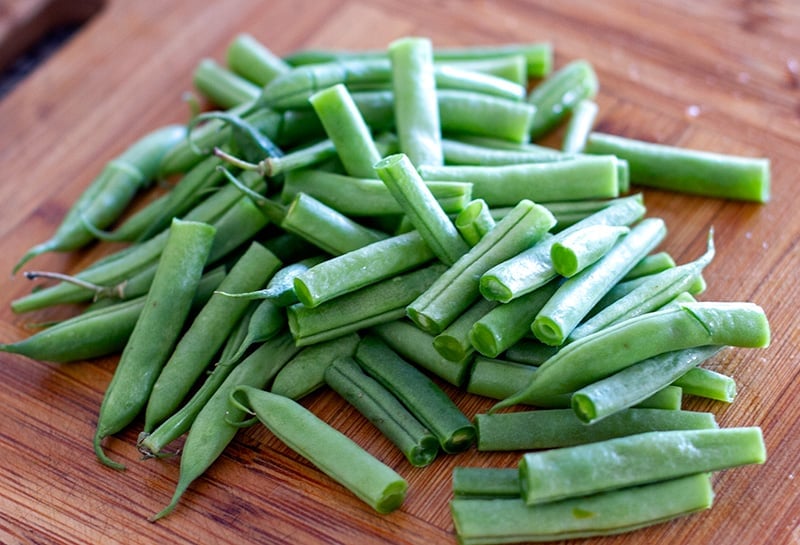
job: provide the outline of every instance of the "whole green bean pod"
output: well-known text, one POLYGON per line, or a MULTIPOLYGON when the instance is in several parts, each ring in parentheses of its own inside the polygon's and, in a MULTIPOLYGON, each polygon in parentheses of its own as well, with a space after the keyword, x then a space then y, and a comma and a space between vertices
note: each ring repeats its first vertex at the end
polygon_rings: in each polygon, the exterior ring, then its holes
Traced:
POLYGON ((528 101, 536 107, 536 112, 530 126, 531 139, 535 140, 543 136, 564 120, 582 100, 592 98, 596 95, 599 85, 596 73, 589 62, 581 59, 573 61, 553 73, 535 87, 528 97, 528 101))
POLYGON ((324 375, 326 383, 380 430, 404 455, 411 465, 418 467, 424 467, 432 463, 439 451, 439 443, 436 437, 410 413, 394 395, 377 381, 367 375, 351 357, 341 357, 334 360, 325 370, 324 375))
POLYGON ((766 158, 754 158, 687 149, 666 145, 652 143, 594 132, 588 137, 585 152, 597 154, 613 154, 627 161, 630 167, 631 183, 669 190, 723 198, 765 203, 770 199, 770 161, 766 158))
POLYGON ((340 337, 302 348, 299 353, 286 363, 276 375, 270 389, 273 393, 297 400, 325 385, 325 370, 339 357, 348 357, 353 355, 360 339, 359 335, 354 332, 340 337))
POLYGON ((464 545, 536 541, 552 541, 624 533, 710 508, 714 497, 709 475, 697 474, 691 476, 577 498, 528 507, 522 499, 452 499, 450 506, 459 542, 464 545))
POLYGON ((109 161, 101 172, 74 202, 51 238, 29 249, 13 268, 14 273, 31 259, 41 254, 52 251, 70 251, 78 249, 95 239, 93 232, 87 225, 102 230, 117 220, 128 206, 137 192, 156 177, 158 166, 165 155, 170 149, 185 138, 186 128, 178 125, 169 125, 156 130, 144 136, 113 160, 109 161))
POLYGON ((528 384, 511 397, 495 405, 494 410, 520 403, 548 405, 584 386, 652 356, 678 349, 710 345, 725 345, 745 347, 765 347, 770 342, 770 328, 763 309, 752 303, 718 302, 681 303, 674 308, 650 313, 618 323, 567 345, 541 366, 528 384))
POLYGON ((735 380, 731 377, 710 369, 701 367, 696 367, 689 370, 683 375, 674 381, 673 385, 681 388, 685 394, 697 396, 723 402, 730 403, 735 399, 737 392, 737 388, 735 380))
POLYGON ((531 330, 538 339, 546 344, 557 345, 563 344, 570 333, 607 291, 619 281, 639 260, 650 252, 664 237, 666 233, 665 222, 659 218, 645 218, 631 229, 629 233, 618 241, 602 258, 591 266, 561 283, 555 293, 544 305, 531 323, 531 330))
POLYGON ((392 73, 391 78, 394 97, 395 119, 400 151, 407 156, 413 165, 417 166, 427 164, 439 165, 443 163, 441 144, 441 130, 432 51, 433 47, 430 39, 419 37, 404 37, 389 43, 388 50, 392 73))
POLYGON ((346 436, 291 399, 252 387, 241 386, 230 395, 234 406, 240 411, 247 411, 254 415, 276 436, 290 448, 308 460, 327 475, 344 486, 378 513, 388 513, 400 507, 405 499, 408 484, 402 477, 346 436))
POLYGON ((326 260, 326 256, 313 256, 288 265, 277 271, 268 282, 266 287, 262 289, 249 292, 244 292, 234 293, 224 292, 225 296, 248 299, 264 299, 269 300, 275 305, 279 307, 285 307, 299 302, 296 294, 294 290, 294 278, 318 264, 326 260))
POLYGON ((444 451, 448 453, 460 452, 470 447, 474 441, 475 430, 473 425, 442 389, 420 371, 402 358, 377 337, 367 335, 361 339, 355 353, 355 359, 367 373, 395 395, 421 423, 433 433, 444 451))
POLYGON ((275 374, 298 350, 294 345, 290 335, 284 333, 273 338, 263 344, 242 362, 235 366, 213 392, 193 419, 181 452, 179 480, 170 503, 162 510, 150 518, 151 522, 171 513, 188 487, 212 465, 232 440, 240 427, 237 423, 246 416, 246 412, 230 403, 230 396, 239 387, 263 388, 273 378, 275 374))
POLYGON ((123 470, 123 465, 113 461, 103 451, 101 443, 104 438, 120 431, 134 420, 145 406, 153 385, 179 337, 188 313, 211 248, 216 229, 206 224, 173 220, 168 239, 159 263, 159 267, 141 313, 126 345, 102 402, 93 443, 97 458, 108 466, 123 470))
MULTIPOLYGON (((249 300, 232 298, 216 293, 192 321, 177 343, 154 383, 146 406, 144 431, 149 432, 159 423, 166 419, 176 410, 197 380, 220 349, 238 321, 246 311, 249 304, 249 300)), ((255 241, 236 262, 220 286, 220 290, 247 291, 261 287, 280 266, 278 258, 255 241)))
POLYGON ((439 334, 479 297, 478 281, 481 275, 494 266, 528 248, 541 238, 555 223, 553 216, 543 207, 527 200, 523 200, 485 236, 450 268, 427 290, 410 304, 407 309, 408 316, 422 329, 433 334, 439 334))
POLYGON ((766 452, 760 428, 755 427, 695 430, 656 431, 616 438, 590 444, 523 454, 519 464, 520 482, 523 499, 527 505, 534 505, 677 478, 695 474, 708 473, 742 465, 762 463, 766 460, 766 452))
POLYGON ((230 43, 226 51, 226 63, 232 71, 259 86, 263 87, 277 76, 292 69, 283 59, 276 55, 251 35, 246 33, 238 33, 230 43))

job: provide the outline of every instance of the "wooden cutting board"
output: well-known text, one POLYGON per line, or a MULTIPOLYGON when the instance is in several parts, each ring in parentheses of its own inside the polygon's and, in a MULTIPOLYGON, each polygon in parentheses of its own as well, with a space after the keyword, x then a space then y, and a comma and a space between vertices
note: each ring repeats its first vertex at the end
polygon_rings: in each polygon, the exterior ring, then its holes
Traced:
MULTIPOLYGON (((713 367, 736 378, 740 394, 732 405, 687 398, 685 408, 714 411, 721 426, 762 426, 769 455, 766 465, 729 470, 714 477, 716 502, 710 511, 627 535, 590 540, 586 543, 651 544, 800 543, 800 394, 797 308, 800 303, 800 216, 796 212, 800 158, 800 10, 794 0, 754 2, 670 0, 468 1, 231 0, 220 2, 110 0, 69 43, 0 103, 0 272, 0 342, 11 342, 29 334, 28 324, 68 315, 74 308, 14 316, 8 303, 31 290, 31 282, 9 273, 24 250, 50 236, 70 203, 108 160, 148 130, 189 118, 181 93, 191 89, 191 73, 202 56, 223 60, 226 46, 238 31, 249 32, 280 55, 302 47, 378 48, 405 34, 426 35, 442 46, 541 41, 553 42, 556 67, 580 57, 593 63, 601 81, 599 128, 607 132, 683 146, 772 159, 772 200, 764 206, 645 190, 648 214, 664 218, 670 231, 662 247, 683 263, 702 253, 708 228, 716 229, 717 259, 706 269, 706 300, 751 301, 762 305, 770 319, 774 340, 767 350, 729 350, 713 367)), ((129 466, 123 473, 99 465, 90 447, 98 407, 114 367, 115 358, 57 366, 3 354, 0 363, 0 543, 144 543, 371 543, 444 544, 456 542, 448 509, 451 470, 455 465, 515 466, 519 454, 466 453, 441 457, 430 467, 414 470, 357 414, 328 391, 307 398, 306 405, 398 470, 411 484, 402 510, 379 517, 258 426, 242 431, 217 464, 190 488, 176 512, 156 524, 146 519, 167 504, 177 479, 178 459, 140 461, 134 444, 140 423, 108 442, 109 453, 129 466)), ((82 253, 41 256, 30 267, 71 273, 112 248, 100 244, 82 253)), ((492 402, 447 389, 469 417, 488 408, 492 402)))

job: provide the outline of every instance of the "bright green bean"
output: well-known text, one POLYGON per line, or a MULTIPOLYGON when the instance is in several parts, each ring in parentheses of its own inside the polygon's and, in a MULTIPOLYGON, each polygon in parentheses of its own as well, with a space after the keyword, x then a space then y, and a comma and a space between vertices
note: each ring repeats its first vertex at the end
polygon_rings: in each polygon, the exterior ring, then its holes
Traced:
POLYGON ((688 371, 682 376, 674 381, 673 385, 679 386, 683 390, 685 394, 698 396, 728 403, 733 402, 737 392, 736 383, 733 378, 710 369, 700 367, 696 367, 688 371))
POLYGON ((224 109, 232 108, 244 103, 259 98, 260 88, 246 79, 236 74, 209 58, 204 58, 196 65, 193 77, 193 83, 201 94, 215 104, 224 109))
POLYGON ((588 137, 592 130, 599 108, 597 104, 590 99, 584 99, 576 103, 573 109, 565 131, 562 143, 562 150, 566 153, 579 153, 583 151, 588 137))
POLYGON ((677 266, 673 258, 669 253, 663 251, 647 255, 624 276, 621 282, 661 272, 665 270, 677 266))
POLYGON ((650 187, 722 198, 743 200, 764 203, 770 199, 770 159, 744 157, 676 147, 667 145, 650 143, 601 133, 593 132, 587 141, 586 152, 601 154, 611 153, 628 161, 632 183, 650 187))
POLYGON ((551 246, 551 260, 557 273, 565 277, 572 277, 597 261, 608 253, 621 236, 628 234, 630 230, 627 226, 614 226, 599 225, 572 232, 551 246))
POLYGON ((304 272, 328 258, 321 256, 313 256, 288 265, 277 271, 269 281, 266 287, 263 289, 250 292, 230 293, 225 293, 228 297, 233 297, 249 299, 266 299, 271 300, 277 307, 284 307, 299 302, 296 294, 294 291, 294 278, 304 272))
POLYGON ((226 51, 226 61, 228 66, 233 72, 262 87, 279 75, 289 71, 291 67, 282 59, 271 51, 251 35, 244 33, 239 33, 231 42, 226 51))
POLYGON ((598 90, 598 82, 596 74, 588 61, 582 59, 573 61, 556 71, 536 86, 528 97, 528 102, 536 106, 536 112, 530 126, 531 140, 536 140, 552 130, 566 118, 582 100, 594 98, 598 90))
POLYGON ((504 261, 526 249, 542 238, 555 222, 553 216, 543 207, 524 199, 485 236, 449 269, 424 293, 410 304, 407 309, 407 314, 419 327, 433 334, 439 334, 479 297, 478 280, 482 274, 497 264, 504 261))
POLYGON ((539 365, 543 363, 557 352, 559 348, 547 345, 533 338, 525 338, 507 349, 504 354, 504 358, 517 362, 532 365, 539 365))
POLYGON ((452 490, 455 498, 519 498, 521 493, 519 479, 519 472, 517 468, 476 467, 455 466, 452 472, 452 490))
POLYGON ((503 400, 519 390, 519 384, 528 384, 536 370, 536 366, 510 361, 505 359, 489 358, 482 355, 477 355, 473 362, 466 388, 467 392, 493 399, 503 400))
POLYGON ((454 225, 463 238, 470 246, 474 246, 482 237, 494 227, 495 221, 488 206, 484 200, 477 199, 470 202, 455 218, 454 225))
POLYGON ((443 357, 452 361, 460 361, 467 357, 474 352, 475 348, 469 337, 470 332, 475 323, 496 307, 498 303, 480 298, 463 312, 439 334, 433 338, 433 348, 443 357))

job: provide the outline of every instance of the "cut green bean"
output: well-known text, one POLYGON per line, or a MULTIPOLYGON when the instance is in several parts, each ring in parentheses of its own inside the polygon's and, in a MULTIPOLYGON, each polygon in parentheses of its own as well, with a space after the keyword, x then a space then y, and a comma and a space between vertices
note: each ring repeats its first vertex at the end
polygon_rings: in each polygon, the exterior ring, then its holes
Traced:
MULTIPOLYGON (((471 59, 456 59, 445 61, 438 61, 438 64, 445 66, 453 66, 459 69, 487 74, 511 81, 520 86, 524 87, 528 84, 527 64, 525 56, 521 54, 510 54, 508 55, 471 59)), ((434 50, 434 63, 436 54, 434 50)))
POLYGON ((290 329, 299 347, 331 339, 371 326, 399 319, 404 316, 406 306, 430 286, 442 273, 445 269, 444 265, 436 263, 409 273, 402 274, 344 295, 313 308, 309 308, 299 303, 287 308, 290 329))
POLYGON ((577 390, 571 397, 571 406, 581 420, 587 423, 593 423, 618 411, 633 406, 656 392, 673 383, 690 369, 698 366, 719 352, 721 347, 712 345, 669 352, 646 359, 605 378, 577 390))
POLYGON ((527 505, 534 505, 698 474, 707 473, 744 465, 763 463, 767 458, 761 430, 757 427, 698 430, 657 431, 611 439, 595 443, 524 454, 519 464, 520 481, 523 499, 527 505))
POLYGON ((588 98, 579 101, 573 108, 569 121, 568 120, 562 143, 562 150, 566 153, 579 153, 583 151, 588 137, 591 132, 599 109, 597 103, 588 98))
POLYGON ((499 305, 475 322, 469 333, 470 342, 478 352, 485 356, 493 358, 498 356, 510 347, 524 338, 530 331, 531 323, 545 305, 559 288, 559 282, 555 280, 538 289, 508 303, 499 305))
POLYGON ((519 472, 517 468, 476 467, 455 466, 452 472, 452 490, 455 498, 520 498, 521 493, 519 479, 519 472))
POLYGON ((573 61, 556 71, 536 86, 528 97, 528 102, 536 106, 536 112, 530 126, 531 140, 536 140, 552 130, 566 118, 582 100, 594 98, 598 90, 598 80, 593 68, 589 62, 581 59, 573 61))
POLYGON ((475 302, 437 335, 433 339, 433 348, 446 359, 454 361, 462 360, 474 352, 475 348, 470 339, 470 331, 477 322, 496 307, 498 303, 481 298, 475 302))
POLYGON ((624 533, 677 518, 710 508, 714 497, 709 475, 698 474, 677 479, 534 506, 527 506, 522 499, 452 499, 450 506, 459 543, 469 545, 539 541, 552 541, 624 533))
MULTIPOLYGON (((197 380, 220 349, 238 321, 248 308, 249 300, 230 298, 216 293, 192 321, 177 343, 154 383, 146 406, 144 431, 149 432, 159 423, 167 418, 176 410, 197 380)), ((262 287, 281 264, 277 257, 255 241, 236 262, 220 286, 221 291, 248 291, 262 287)))
POLYGON ((467 91, 442 89, 437 91, 441 127, 444 134, 463 135, 472 135, 496 138, 516 143, 527 142, 529 138, 528 127, 536 109, 524 102, 467 91))
POLYGON ((191 408, 197 411, 193 417, 187 414, 184 418, 176 419, 175 425, 183 427, 190 425, 181 453, 179 478, 171 501, 164 509, 150 518, 151 521, 157 520, 171 513, 188 487, 208 469, 219 457, 241 427, 238 423, 247 415, 240 407, 230 404, 231 393, 239 387, 264 388, 275 374, 298 350, 294 345, 289 334, 281 334, 266 342, 244 360, 233 368, 216 389, 209 388, 207 401, 203 404, 196 404, 191 408))
POLYGON ((500 400, 507 398, 519 390, 519 384, 527 384, 531 379, 537 368, 536 366, 497 358, 489 358, 478 354, 474 359, 466 387, 466 391, 473 394, 500 400))
POLYGON ((351 96, 344 84, 338 84, 321 90, 309 97, 309 101, 319 117, 328 136, 333 143, 346 172, 349 176, 369 178, 375 177, 373 166, 380 159, 380 155, 365 122, 351 96))
POLYGON ((700 429, 712 429, 718 427, 713 413, 642 408, 632 408, 621 411, 592 425, 587 425, 578 418, 571 408, 521 411, 495 414, 478 413, 474 420, 477 431, 477 447, 479 451, 510 451, 521 450, 528 451, 564 447, 592 443, 612 438, 653 431, 700 429))
POLYGON ((418 37, 405 37, 394 41, 388 45, 388 55, 391 62, 392 82, 394 97, 394 111, 400 152, 404 153, 415 166, 426 164, 439 165, 443 163, 440 120, 436 90, 437 84, 434 73, 433 54, 433 47, 430 39, 418 37))
POLYGON ((562 403, 563 396, 645 359, 670 351, 708 345, 725 345, 745 347, 765 347, 770 342, 770 328, 763 309, 753 303, 739 302, 699 302, 680 304, 675 308, 653 312, 618 323, 567 345, 539 368, 529 384, 514 395, 496 405, 494 410, 520 403, 544 405, 554 402, 562 403))
POLYGON ((589 137, 586 147, 586 153, 606 154, 611 153, 629 162, 631 183, 662 189, 716 197, 765 203, 770 199, 770 160, 765 158, 754 158, 694 150, 630 139, 612 135, 593 132, 589 137))
POLYGON ((673 267, 659 273, 633 280, 628 282, 641 282, 636 288, 603 308, 573 330, 569 338, 573 340, 588 335, 617 322, 659 309, 683 292, 689 291, 701 276, 703 270, 712 260, 715 252, 713 242, 712 233, 708 235, 708 248, 704 255, 693 262, 677 267, 673 267))
POLYGON ((651 254, 645 257, 626 274, 621 281, 625 281, 658 273, 676 266, 676 263, 673 258, 669 253, 663 251, 651 254))
POLYGON ((397 320, 373 326, 370 331, 382 340, 401 357, 434 375, 456 386, 463 386, 469 372, 472 359, 470 354, 465 354, 461 359, 449 359, 442 356, 434 347, 434 337, 421 330, 406 320, 397 320))
POLYGON ((449 269, 424 293, 407 307, 407 315, 422 329, 433 334, 439 334, 479 297, 478 280, 482 274, 497 264, 506 260, 531 246, 545 235, 555 222, 553 216, 543 207, 527 200, 523 200, 485 236, 449 269))
POLYGON ((557 290, 536 316, 531 325, 531 330, 538 339, 546 344, 555 345, 563 344, 571 332, 602 297, 613 286, 643 257, 662 241, 666 233, 664 221, 659 218, 646 218, 636 225, 599 260, 589 267, 561 283, 557 290))
POLYGON ((308 307, 315 307, 324 302, 374 283, 421 266, 435 258, 434 253, 416 230, 408 233, 384 239, 351 251, 320 263, 294 277, 294 290, 300 302, 308 307))
POLYGON ((484 200, 480 199, 472 200, 456 217, 454 224, 456 228, 463 238, 470 246, 474 246, 480 239, 494 227, 495 221, 488 206, 484 200))
POLYGON ((673 385, 679 386, 685 394, 692 395, 729 403, 733 402, 737 392, 736 383, 733 378, 710 369, 700 367, 696 367, 688 371, 682 376, 673 382, 673 385))
POLYGON ((262 87, 279 75, 289 71, 291 67, 282 59, 271 51, 251 35, 244 33, 239 33, 231 42, 226 51, 226 61, 229 68, 235 73, 257 85, 262 87))
POLYGON ((275 377, 270 389, 273 393, 293 399, 298 400, 325 385, 325 369, 337 358, 353 355, 360 338, 355 332, 340 337, 305 347, 282 368, 275 377))
POLYGON ((206 58, 197 63, 193 76, 193 83, 200 93, 215 104, 224 109, 229 109, 259 98, 260 87, 222 66, 212 59, 206 58))
MULTIPOLYGON (((282 190, 282 198, 285 202, 299 193, 305 193, 333 208, 343 214, 354 217, 394 215, 402 214, 403 209, 382 181, 364 178, 355 178, 332 172, 312 169, 303 169, 287 173, 282 190)), ((463 182, 426 182, 427 186, 445 213, 459 213, 471 199, 471 184, 463 182)))
POLYGON ((491 207, 512 206, 523 198, 539 202, 615 198, 619 196, 619 189, 617 173, 617 161, 615 157, 607 155, 538 163, 525 163, 495 166, 443 166, 421 165, 418 170, 424 180, 457 181, 473 183, 473 199, 483 199, 491 207))
POLYGON ((104 451, 101 444, 103 439, 122 430, 135 419, 144 408, 160 371, 178 340, 206 263, 215 234, 215 228, 206 224, 174 220, 151 288, 146 297, 145 304, 127 343, 102 401, 93 442, 95 453, 101 462, 116 469, 124 469, 124 465, 110 459, 104 451))
POLYGON ((574 155, 568 155, 563 152, 550 148, 531 144, 517 149, 502 149, 480 144, 462 136, 461 138, 443 138, 441 143, 445 163, 449 165, 470 165, 493 166, 527 163, 549 162, 573 159, 574 155))
POLYGON ((504 358, 517 362, 532 365, 539 365, 551 357, 558 351, 559 347, 548 346, 533 338, 525 338, 507 349, 504 354, 504 358))
POLYGON ((574 231, 551 246, 551 259, 554 268, 558 274, 570 278, 594 263, 607 254, 616 243, 620 237, 627 234, 631 230, 626 226, 614 226, 599 225, 574 231))
POLYGON ((439 443, 436 437, 411 414, 395 396, 378 382, 367 375, 351 357, 341 357, 334 360, 324 371, 325 382, 374 425, 402 452, 411 465, 418 467, 424 467, 432 463, 439 451, 439 443))
POLYGON ((241 386, 232 393, 231 398, 238 410, 246 410, 256 415, 267 428, 290 448, 308 460, 327 475, 344 486, 378 513, 388 513, 400 507, 405 499, 408 485, 406 481, 392 469, 374 457, 352 440, 291 399, 251 387, 241 386))
POLYGON ((395 395, 436 437, 443 450, 448 453, 460 452, 470 447, 475 440, 475 430, 472 424, 441 388, 412 365, 404 360, 379 338, 367 335, 360 342, 356 350, 355 359, 367 373, 395 395))
POLYGON ((375 164, 375 171, 397 201, 423 239, 438 258, 446 264, 451 265, 467 252, 469 247, 461 237, 453 224, 439 205, 430 190, 422 180, 408 157, 402 153, 386 157, 375 164))

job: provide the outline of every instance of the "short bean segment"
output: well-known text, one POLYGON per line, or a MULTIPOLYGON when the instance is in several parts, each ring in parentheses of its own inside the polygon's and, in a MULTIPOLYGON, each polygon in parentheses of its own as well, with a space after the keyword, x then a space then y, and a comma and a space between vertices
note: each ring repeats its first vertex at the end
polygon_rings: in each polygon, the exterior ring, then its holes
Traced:
POLYGON ((735 380, 731 377, 707 368, 699 367, 695 367, 686 372, 685 374, 672 383, 681 388, 685 394, 698 396, 728 403, 732 402, 736 396, 737 389, 735 380))
POLYGON ((472 201, 457 215, 454 223, 456 228, 463 238, 470 246, 474 246, 481 238, 493 228, 496 222, 492 215, 489 207, 483 199, 477 199, 472 201))
POLYGON ((434 337, 433 346, 444 358, 454 361, 462 360, 474 352, 475 347, 470 338, 470 332, 476 323, 491 311, 497 307, 498 303, 481 297, 438 334, 434 337))
POLYGON ((113 461, 103 451, 101 443, 104 438, 122 430, 135 419, 145 406, 160 371, 178 340, 189 311, 215 236, 215 228, 206 224, 174 220, 151 288, 145 300, 145 304, 127 343, 102 401, 93 443, 96 455, 101 462, 116 469, 124 469, 123 465, 113 461))
POLYGON ((630 229, 626 226, 608 226, 603 225, 577 230, 551 246, 551 260, 557 273, 565 277, 571 277, 578 273, 604 256, 615 244, 620 237, 627 234, 630 229))
POLYGON ((596 74, 590 63, 585 60, 576 60, 571 62, 552 74, 535 87, 528 97, 528 101, 536 107, 536 112, 530 127, 531 140, 535 140, 543 136, 564 120, 582 100, 594 98, 598 89, 598 82, 596 74))
POLYGON ((95 239, 92 228, 101 230, 109 226, 121 216, 139 190, 156 177, 159 163, 168 151, 185 138, 186 130, 184 126, 173 125, 158 129, 141 138, 120 155, 108 163, 100 173, 74 202, 51 238, 29 249, 13 268, 14 273, 31 259, 41 254, 52 251, 71 251, 82 247, 95 239))
POLYGON ((467 449, 473 444, 475 437, 475 430, 473 425, 442 389, 420 371, 400 357, 382 341, 376 337, 368 335, 361 340, 356 350, 355 359, 366 372, 396 396, 421 423, 435 435, 443 451, 449 453, 459 452, 467 449))
POLYGON ((352 440, 291 399, 252 387, 242 386, 230 394, 237 411, 246 411, 256 415, 261 422, 290 448, 308 460, 327 475, 341 484, 379 513, 388 513, 400 507, 405 499, 408 483, 391 468, 374 457, 352 440))
POLYGON ((452 488, 454 497, 459 498, 520 498, 519 472, 517 468, 471 467, 455 466, 452 473, 452 488))
POLYGON ((770 328, 763 309, 752 303, 720 302, 681 303, 674 308, 650 313, 618 323, 565 346, 539 368, 528 385, 509 398, 495 405, 494 410, 520 403, 527 403, 546 406, 552 403, 563 404, 563 398, 580 388, 650 357, 673 350, 709 345, 725 345, 745 347, 765 347, 770 342, 770 328))
POLYGON ((527 505, 533 505, 688 476, 695 474, 708 473, 742 465, 763 463, 766 459, 766 452, 760 428, 755 427, 697 430, 657 431, 617 438, 590 444, 524 454, 519 464, 522 497, 527 505))
POLYGON ((200 61, 195 68, 193 79, 194 84, 201 94, 220 107, 226 109, 232 108, 247 102, 255 100, 259 96, 260 90, 259 86, 236 74, 219 64, 211 58, 205 58, 200 61))
POLYGON ((404 455, 412 466, 423 467, 432 463, 439 451, 439 443, 436 437, 419 422, 392 393, 366 374, 351 357, 342 357, 334 360, 326 369, 324 374, 326 383, 380 430, 404 455))
POLYGON ((291 68, 289 64, 276 55, 250 34, 240 33, 231 41, 226 51, 226 62, 231 70, 255 84, 263 87, 278 75, 288 72, 291 68))

